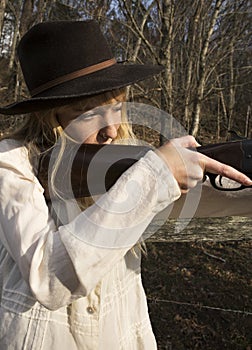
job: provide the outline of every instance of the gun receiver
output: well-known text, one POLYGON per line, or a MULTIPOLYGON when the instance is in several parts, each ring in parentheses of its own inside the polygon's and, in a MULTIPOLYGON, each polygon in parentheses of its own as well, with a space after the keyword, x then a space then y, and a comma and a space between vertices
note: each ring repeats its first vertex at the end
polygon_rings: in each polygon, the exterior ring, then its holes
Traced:
MULTIPOLYGON (((57 194, 62 195, 63 198, 78 198, 105 193, 117 180, 122 174, 152 148, 147 146, 116 145, 112 144, 108 145, 82 144, 81 146, 71 145, 67 146, 56 172, 53 183, 57 194)), ((196 150, 201 153, 220 162, 227 164, 244 173, 252 179, 252 139, 244 139, 244 140, 225 142, 198 147, 196 150)), ((54 152, 50 151, 43 155, 40 160, 38 173, 38 177, 45 190, 45 196, 47 200, 51 199, 48 177, 49 177, 49 166, 55 162, 56 158, 54 152)), ((241 190, 245 187, 230 180, 225 181, 219 175, 207 173, 213 186, 217 189, 227 191, 241 190)))

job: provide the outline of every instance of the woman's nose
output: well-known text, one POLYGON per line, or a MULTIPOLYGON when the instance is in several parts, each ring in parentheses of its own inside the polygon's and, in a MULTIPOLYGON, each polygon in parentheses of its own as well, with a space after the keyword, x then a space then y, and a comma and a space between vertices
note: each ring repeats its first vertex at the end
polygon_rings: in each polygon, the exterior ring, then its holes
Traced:
POLYGON ((106 138, 111 138, 112 140, 116 138, 117 137, 117 133, 118 131, 119 125, 115 124, 110 124, 112 125, 107 125, 106 127, 102 128, 100 134, 106 136, 106 138))

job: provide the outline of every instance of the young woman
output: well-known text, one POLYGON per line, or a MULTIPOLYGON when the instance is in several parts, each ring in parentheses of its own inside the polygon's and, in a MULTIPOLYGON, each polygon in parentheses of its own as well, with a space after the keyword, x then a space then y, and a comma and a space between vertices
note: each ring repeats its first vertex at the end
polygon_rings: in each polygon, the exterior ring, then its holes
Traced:
MULTIPOLYGON (((112 188, 96 202, 81 212, 76 212, 66 205, 64 219, 58 220, 55 203, 51 206, 45 201, 43 189, 37 177, 38 159, 42 152, 53 147, 59 138, 75 138, 78 142, 105 144, 128 138, 135 138, 126 120, 122 120, 121 103, 125 98, 123 87, 158 73, 162 68, 145 65, 123 65, 116 63, 109 48, 96 23, 92 21, 78 22, 47 22, 35 26, 21 39, 18 51, 24 77, 32 97, 1 108, 0 114, 27 114, 22 125, 10 134, 4 137, 0 143, 0 290, 1 295, 0 322, 0 348, 21 350, 76 349, 156 349, 156 344, 149 320, 146 299, 141 281, 139 240, 154 216, 202 181, 205 170, 227 176, 246 185, 252 185, 247 177, 233 169, 187 149, 198 145, 195 140, 189 136, 170 141, 155 151, 150 151, 123 174, 112 188), (98 107, 99 118, 95 118, 98 107)), ((248 204, 242 208, 244 213, 248 214, 248 204)))

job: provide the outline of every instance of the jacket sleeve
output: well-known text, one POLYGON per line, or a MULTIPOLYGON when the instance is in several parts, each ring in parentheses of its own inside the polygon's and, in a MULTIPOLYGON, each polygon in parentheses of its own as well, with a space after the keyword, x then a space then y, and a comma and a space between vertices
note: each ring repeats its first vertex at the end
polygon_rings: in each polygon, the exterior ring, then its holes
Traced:
POLYGON ((168 205, 178 199, 181 194, 177 183, 165 165, 154 152, 150 151, 138 162, 133 165, 117 182, 109 192, 101 197, 96 203, 81 213, 69 223, 57 228, 49 212, 43 194, 43 189, 34 174, 23 147, 15 147, 0 154, 0 238, 5 247, 16 263, 37 300, 46 307, 50 309, 57 309, 80 297, 86 296, 139 239, 154 216, 168 205))

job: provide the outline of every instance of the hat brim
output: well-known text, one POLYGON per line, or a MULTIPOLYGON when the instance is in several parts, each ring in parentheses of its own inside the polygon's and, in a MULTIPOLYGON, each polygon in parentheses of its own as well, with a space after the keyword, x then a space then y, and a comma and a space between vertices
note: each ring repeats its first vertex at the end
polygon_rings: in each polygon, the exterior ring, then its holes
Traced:
POLYGON ((116 89, 128 86, 160 73, 165 68, 161 66, 128 64, 128 65, 118 63, 110 67, 85 76, 74 79, 53 87, 43 92, 36 96, 19 101, 0 108, 0 113, 5 115, 22 114, 28 113, 58 106, 59 105, 66 104, 70 101, 80 97, 89 96, 116 89))

